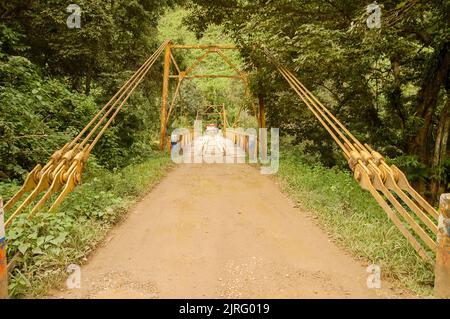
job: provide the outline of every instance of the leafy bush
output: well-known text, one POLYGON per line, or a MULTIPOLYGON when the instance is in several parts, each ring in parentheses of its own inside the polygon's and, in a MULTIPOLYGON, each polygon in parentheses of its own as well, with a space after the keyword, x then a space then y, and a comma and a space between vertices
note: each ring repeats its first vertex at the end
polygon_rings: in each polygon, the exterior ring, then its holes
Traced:
POLYGON ((83 127, 97 111, 97 106, 93 98, 68 90, 63 82, 41 76, 36 67, 24 57, 10 56, 7 62, 0 62, 0 119, 0 180, 20 179, 38 163, 45 162, 52 153, 63 145, 83 127))
POLYGON ((130 166, 120 170, 109 171, 99 166, 93 157, 89 162, 84 178, 85 182, 72 193, 55 213, 39 213, 30 220, 25 212, 19 216, 7 231, 8 247, 8 258, 20 253, 17 264, 10 277, 10 297, 36 297, 44 295, 49 288, 61 283, 65 275, 65 269, 71 263, 82 264, 87 256, 102 240, 110 228, 124 215, 131 203, 138 197, 143 195, 149 188, 160 180, 170 164, 167 154, 157 153, 143 163, 130 166))
POLYGON ((383 278, 391 280, 399 286, 405 287, 419 294, 431 295, 434 281, 434 275, 432 267, 421 259, 403 236, 368 192, 362 190, 350 174, 336 169, 328 169, 317 164, 313 165, 309 164, 295 151, 283 152, 280 162, 279 176, 283 182, 284 187, 302 207, 317 215, 321 224, 329 231, 336 242, 342 245, 356 256, 363 259, 369 264, 377 264, 381 266, 383 278))

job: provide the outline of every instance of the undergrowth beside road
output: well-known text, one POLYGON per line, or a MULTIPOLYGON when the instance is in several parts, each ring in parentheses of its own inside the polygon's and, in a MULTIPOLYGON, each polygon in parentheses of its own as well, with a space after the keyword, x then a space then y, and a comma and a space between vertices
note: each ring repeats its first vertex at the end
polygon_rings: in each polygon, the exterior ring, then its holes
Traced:
POLYGON ((361 189, 350 173, 335 169, 329 169, 313 163, 297 149, 282 153, 278 175, 282 182, 282 186, 300 206, 316 215, 320 224, 328 231, 337 243, 344 247, 354 255, 370 264, 376 264, 381 267, 382 279, 387 279, 395 285, 406 288, 419 295, 426 296, 432 295, 434 276, 433 267, 422 260, 392 222, 388 219, 387 215, 378 205, 369 193, 361 189))
MULTIPOLYGON (((68 265, 73 264, 81 265, 85 262, 88 255, 104 238, 108 230, 124 216, 129 208, 136 200, 143 195, 164 176, 171 162, 167 155, 158 152, 141 164, 134 164, 120 170, 109 171, 97 165, 94 159, 89 161, 84 177, 84 183, 75 190, 64 202, 58 211, 54 213, 40 212, 33 219, 28 220, 25 213, 18 217, 7 231, 8 249, 8 255, 10 259, 16 252, 22 253, 14 270, 10 275, 9 280, 10 298, 29 297, 42 297, 52 288, 61 283, 67 276, 66 270, 68 265)), ((0 184, 0 193, 6 198, 18 187, 10 184, 0 184)))

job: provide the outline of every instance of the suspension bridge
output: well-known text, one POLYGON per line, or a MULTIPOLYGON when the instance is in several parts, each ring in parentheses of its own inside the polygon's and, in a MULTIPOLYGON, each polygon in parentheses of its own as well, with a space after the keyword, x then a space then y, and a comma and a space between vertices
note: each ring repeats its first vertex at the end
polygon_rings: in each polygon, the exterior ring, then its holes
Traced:
MULTIPOLYGON (((20 214, 27 214, 30 219, 43 210, 54 212, 71 192, 81 183, 83 171, 92 151, 127 103, 129 98, 161 56, 164 60, 163 87, 160 115, 160 138, 159 145, 162 150, 171 148, 167 128, 174 111, 183 81, 196 78, 233 78, 242 80, 245 95, 250 97, 250 93, 247 74, 231 62, 225 51, 238 49, 230 45, 178 45, 166 40, 145 62, 79 133, 76 137, 54 153, 47 163, 37 165, 29 174, 20 190, 6 202, 4 209, 9 216, 5 223, 5 228, 14 227, 14 221, 20 214), (234 74, 228 75, 194 74, 193 72, 207 56, 213 54, 218 55, 234 74), (172 53, 176 50, 193 50, 203 51, 193 64, 182 71, 172 53), (170 89, 175 80, 175 87, 170 89)), ((421 258, 435 267, 435 290, 437 296, 450 297, 450 195, 442 195, 440 212, 431 206, 409 183, 404 173, 394 165, 389 165, 381 154, 368 145, 357 139, 298 79, 293 72, 279 63, 270 51, 262 46, 253 48, 262 52, 312 113, 320 124, 337 144, 360 186, 369 192, 421 258)), ((222 124, 220 134, 216 135, 195 136, 193 128, 178 132, 178 142, 184 162, 195 161, 195 157, 200 157, 202 162, 241 163, 247 157, 256 158, 258 150, 254 142, 257 134, 236 130, 243 107, 242 105, 234 123, 228 122, 226 106, 212 107, 221 118, 222 124)), ((264 103, 252 107, 260 129, 266 128, 264 103)), ((267 157, 267 149, 260 147, 259 152, 267 157)), ((6 287, 6 275, 3 269, 2 282, 6 287)), ((6 254, 4 248, 1 257, 6 264, 6 254)), ((207 107, 204 113, 211 112, 207 107)), ((295 223, 299 228, 301 223, 295 223)))

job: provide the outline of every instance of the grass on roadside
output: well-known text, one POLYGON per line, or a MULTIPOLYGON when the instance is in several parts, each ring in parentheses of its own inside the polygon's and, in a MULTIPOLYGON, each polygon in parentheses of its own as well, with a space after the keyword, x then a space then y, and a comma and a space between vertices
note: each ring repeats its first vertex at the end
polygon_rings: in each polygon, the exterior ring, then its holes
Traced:
MULTIPOLYGON (((19 250, 23 254, 10 277, 10 297, 40 297, 46 294, 49 289, 60 284, 67 275, 66 269, 69 264, 83 264, 87 257, 104 238, 108 230, 124 216, 130 205, 163 177, 171 162, 166 154, 157 154, 146 162, 111 172, 96 165, 94 160, 89 163, 84 178, 85 182, 70 195, 55 214, 41 213, 30 221, 26 219, 25 213, 17 219, 7 232, 9 255, 19 250)), ((328 169, 318 165, 314 165, 298 152, 292 151, 282 154, 278 175, 285 190, 305 209, 314 213, 318 218, 320 223, 340 245, 368 264, 377 264, 381 266, 383 278, 422 296, 431 296, 434 277, 432 267, 421 260, 414 250, 388 218, 369 193, 361 189, 350 174, 339 170, 328 169)), ((0 185, 0 194, 12 195, 17 185, 0 185)))
POLYGON ((431 265, 424 262, 394 225, 368 192, 362 190, 350 174, 339 170, 328 169, 318 165, 313 165, 302 159, 302 155, 294 151, 283 153, 280 162, 280 169, 278 175, 282 182, 283 187, 302 208, 312 212, 318 217, 319 223, 331 233, 336 242, 344 247, 354 255, 370 264, 376 264, 382 267, 382 277, 421 296, 431 296, 434 279, 434 273, 431 265))
MULTIPOLYGON (((56 213, 41 212, 29 221, 24 213, 18 217, 7 231, 8 249, 9 259, 17 252, 21 253, 16 266, 10 275, 9 280, 10 298, 28 297, 33 298, 44 296, 49 290, 62 282, 67 275, 66 271, 68 264, 84 264, 88 255, 103 240, 108 230, 124 216, 131 204, 144 194, 163 177, 171 163, 167 155, 162 153, 156 153, 153 157, 143 163, 132 165, 121 170, 109 171, 97 165, 95 160, 89 161, 84 176, 84 183, 78 187, 64 202, 56 213)), ((17 189, 16 185, 8 186, 4 184, 0 188, 3 194, 12 193, 12 189, 17 189)))

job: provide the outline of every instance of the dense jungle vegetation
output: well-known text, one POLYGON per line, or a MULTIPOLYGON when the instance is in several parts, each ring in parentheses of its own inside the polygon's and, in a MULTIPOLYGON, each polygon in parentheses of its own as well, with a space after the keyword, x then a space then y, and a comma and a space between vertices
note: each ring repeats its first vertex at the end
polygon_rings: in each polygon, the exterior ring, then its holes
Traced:
MULTIPOLYGON (((275 54, 280 62, 296 71, 301 80, 363 141, 372 145, 404 170, 419 190, 435 203, 439 194, 448 189, 450 166, 448 153, 450 117, 449 112, 449 1, 382 1, 382 28, 370 29, 365 25, 367 3, 363 1, 265 1, 215 1, 211 0, 175 1, 134 0, 130 1, 78 1, 83 10, 83 28, 70 30, 65 26, 67 1, 3 1, 0 7, 0 112, 0 179, 4 181, 21 180, 26 172, 37 162, 42 162, 59 146, 82 127, 94 113, 117 89, 164 38, 173 38, 174 42, 189 43, 236 42, 244 62, 236 52, 232 60, 239 65, 244 64, 251 77, 253 98, 266 103, 268 126, 280 128, 286 142, 294 145, 306 141, 310 144, 306 150, 328 167, 346 165, 326 131, 318 127, 313 117, 261 53, 253 49, 255 44, 263 44, 275 54), (176 5, 185 7, 164 16, 158 28, 158 21, 166 9, 176 5), (199 41, 186 28, 196 32, 199 41), (177 23, 184 18, 184 27, 177 23)), ((159 63, 131 100, 128 107, 96 149, 95 154, 100 164, 110 168, 121 167, 150 154, 152 142, 157 131, 161 67, 159 63)), ((229 103, 230 117, 235 116, 242 96, 241 84, 227 80, 206 81, 198 80, 185 83, 173 126, 188 125, 195 115, 199 105, 229 103)), ((196 58, 196 52, 180 52, 177 57, 182 65, 188 65, 196 58)), ((206 61, 206 66, 220 68, 217 60, 206 61)), ((254 126, 254 120, 250 118, 241 125, 254 126)), ((247 115, 253 115, 249 106, 247 115)))
MULTIPOLYGON (((46 163, 49 156, 77 134, 158 46, 158 21, 175 2, 171 1, 138 0, 134 1, 77 1, 82 10, 81 29, 70 29, 66 26, 68 1, 16 1, 0 1, 0 196, 7 200, 17 191, 29 171, 38 163, 46 163)), ((166 154, 160 154, 155 143, 158 138, 162 64, 157 64, 127 103, 126 112, 122 112, 96 148, 88 163, 81 186, 73 193, 56 214, 42 213, 29 221, 24 213, 17 218, 7 232, 8 244, 8 260, 18 256, 9 279, 10 297, 44 295, 47 290, 66 276, 66 266, 73 262, 82 264, 86 257, 102 240, 111 226, 121 219, 135 199, 141 196, 164 175, 170 162, 166 154)))
MULTIPOLYGON (((102 105, 106 103, 147 57, 159 45, 157 37, 157 22, 167 6, 172 5, 172 1, 78 1, 79 5, 83 8, 81 29, 69 29, 66 25, 68 1, 6 1, 0 7, 0 113, 0 179, 4 181, 19 180, 37 163, 46 161, 51 154, 83 128, 102 105)), ((160 76, 161 68, 159 64, 128 103, 127 112, 123 112, 96 149, 95 154, 100 164, 111 168, 124 166, 139 158, 144 158, 152 152, 152 133, 156 132, 158 124, 158 110, 155 106, 160 95, 160 76)))
MULTIPOLYGON (((220 27, 212 28, 200 41, 181 24, 188 11, 178 9, 163 16, 164 12, 175 5, 175 1, 159 1, 138 0, 134 1, 78 1, 82 9, 82 28, 70 30, 66 27, 67 12, 67 1, 10 1, 0 6, 0 113, 0 182, 22 181, 27 172, 37 163, 46 161, 51 154, 79 131, 158 46, 164 39, 171 38, 178 43, 232 43, 223 33, 220 27), (162 19, 158 31, 158 20, 162 19)), ((158 63, 128 103, 126 112, 122 112, 93 153, 100 164, 108 168, 121 167, 150 156, 158 133, 162 75, 162 63, 158 63)), ((191 125, 198 109, 208 104, 229 104, 231 121, 236 115, 242 93, 242 85, 237 81, 220 79, 212 81, 202 80, 185 81, 173 118, 172 126, 191 125)), ((205 61, 198 72, 227 72, 216 56, 205 61)), ((189 66, 201 52, 178 52, 176 57, 181 68, 189 66)), ((240 59, 238 51, 229 56, 234 63, 239 64, 240 59)))
MULTIPOLYGON (((38 163, 45 163, 53 153, 76 135, 139 67, 164 39, 171 38, 178 43, 233 43, 219 27, 211 27, 200 40, 182 24, 189 11, 177 6, 179 1, 126 0, 120 1, 77 1, 82 10, 81 29, 69 29, 66 24, 68 1, 44 1, 12 1, 0 3, 0 195, 6 201, 17 191, 30 170, 38 163)), ((40 296, 64 278, 66 265, 72 262, 83 263, 86 257, 101 241, 110 227, 122 218, 130 205, 160 179, 170 165, 170 157, 158 151, 159 125, 163 69, 161 60, 151 70, 95 149, 89 160, 81 185, 55 214, 39 214, 30 222, 23 213, 8 230, 8 258, 19 255, 10 278, 10 293, 11 297, 40 296)), ((242 85, 236 80, 218 79, 213 81, 193 80, 183 84, 171 127, 190 126, 197 115, 197 110, 212 104, 228 104, 230 121, 235 117, 242 98, 242 85)), ((197 72, 210 73, 229 72, 216 57, 210 57, 197 72)), ((180 67, 189 67, 201 52, 194 51, 175 54, 180 67)), ((236 64, 242 63, 238 51, 228 57, 236 64)), ((243 120, 253 125, 255 120, 244 111, 243 120)), ((205 122, 215 118, 204 117, 205 122)))
MULTIPOLYGON (((264 102, 267 112, 267 127, 280 127, 284 150, 291 150, 279 175, 289 181, 291 190, 300 197, 309 194, 307 206, 323 213, 326 222, 340 231, 351 222, 347 215, 337 215, 323 203, 324 196, 354 213, 358 219, 373 222, 373 203, 358 191, 348 175, 348 166, 333 141, 257 47, 264 44, 280 62, 295 71, 301 81, 362 141, 370 144, 405 171, 418 190, 435 204, 440 193, 449 192, 450 174, 449 138, 450 122, 450 66, 449 43, 450 0, 415 0, 379 1, 382 9, 382 28, 370 30, 366 25, 368 1, 326 0, 309 1, 303 0, 76 0, 82 11, 82 28, 68 30, 66 7, 73 1, 53 0, 0 0, 0 195, 6 200, 13 194, 36 163, 45 163, 50 155, 75 135, 159 45, 167 37, 180 44, 215 43, 238 45, 240 51, 232 53, 231 60, 250 74, 251 100, 245 100, 241 82, 227 79, 185 81, 170 127, 190 126, 202 108, 210 104, 226 104, 232 123, 242 102, 246 107, 239 126, 256 127, 253 105, 264 102), (345 189, 345 194, 333 197, 335 187, 345 189), (327 181, 331 175, 334 181, 333 188, 327 181), (323 196, 317 195, 316 182, 323 196)), ((56 215, 40 214, 33 223, 20 217, 8 237, 15 240, 8 248, 9 254, 22 253, 9 285, 12 296, 39 295, 64 277, 66 263, 81 261, 99 242, 109 227, 125 213, 128 204, 161 178, 169 165, 168 157, 157 151, 161 94, 162 62, 156 64, 107 133, 96 147, 87 167, 84 184, 74 192, 56 215)), ((432 271, 421 264, 418 271, 410 272, 408 267, 420 263, 406 242, 397 235, 382 253, 389 254, 389 247, 400 249, 401 254, 391 248, 394 262, 388 266, 393 278, 412 282, 410 286, 432 285, 432 271)), ((343 235, 354 247, 353 251, 365 257, 381 251, 372 238, 363 231, 343 235)), ((212 57, 200 65, 199 73, 229 73, 217 57, 212 57)), ((193 64, 200 52, 193 51, 174 54, 181 68, 193 64)), ((387 230, 390 226, 380 210, 378 222, 387 230)))
POLYGON ((290 138, 290 143, 294 145, 304 141, 310 141, 309 151, 317 155, 326 166, 346 166, 327 132, 319 128, 313 116, 275 72, 273 67, 258 51, 252 50, 255 44, 262 44, 275 54, 279 62, 296 71, 301 81, 315 93, 358 138, 372 145, 404 170, 420 192, 426 195, 430 201, 435 202, 438 195, 448 189, 450 168, 449 154, 450 62, 449 44, 450 34, 450 0, 421 1, 417 0, 379 1, 382 11, 381 28, 369 29, 366 24, 368 1, 339 0, 327 1, 282 0, 278 1, 257 0, 253 1, 237 0, 226 1, 208 0, 193 0, 191 6, 190 27, 199 37, 211 25, 221 25, 232 39, 239 45, 246 64, 253 74, 253 93, 266 101, 268 112, 268 126, 280 128, 282 133, 290 138))

